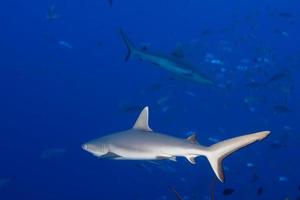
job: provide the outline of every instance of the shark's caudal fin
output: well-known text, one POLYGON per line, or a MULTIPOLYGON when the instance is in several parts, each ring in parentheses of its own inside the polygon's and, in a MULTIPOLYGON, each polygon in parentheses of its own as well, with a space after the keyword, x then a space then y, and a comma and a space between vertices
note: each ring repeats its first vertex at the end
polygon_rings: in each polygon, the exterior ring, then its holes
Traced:
POLYGON ((128 61, 132 55, 133 55, 136 50, 135 46, 134 45, 129 39, 126 33, 121 29, 120 28, 120 33, 123 40, 128 50, 127 54, 125 58, 125 61, 128 61))
POLYGON ((221 182, 224 182, 224 175, 223 171, 222 164, 223 159, 232 153, 256 141, 259 141, 263 139, 269 135, 271 133, 268 131, 262 131, 264 132, 260 132, 246 135, 237 137, 220 142, 213 145, 209 147, 207 147, 207 154, 205 155, 209 161, 212 168, 218 178, 221 182))

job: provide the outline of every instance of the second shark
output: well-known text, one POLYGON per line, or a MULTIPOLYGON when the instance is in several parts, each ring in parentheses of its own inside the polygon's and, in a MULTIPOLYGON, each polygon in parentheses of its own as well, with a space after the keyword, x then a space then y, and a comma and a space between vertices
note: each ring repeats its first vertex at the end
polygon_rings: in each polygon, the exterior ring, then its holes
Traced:
POLYGON ((124 31, 120 30, 120 33, 125 44, 128 49, 128 53, 124 61, 128 61, 130 57, 136 57, 144 61, 147 61, 156 65, 168 71, 177 77, 184 79, 191 80, 198 83, 208 85, 213 85, 214 81, 202 73, 197 70, 196 68, 182 58, 178 56, 174 55, 165 55, 158 53, 150 52, 146 49, 140 49, 136 48, 134 44, 130 41, 127 35, 124 31))

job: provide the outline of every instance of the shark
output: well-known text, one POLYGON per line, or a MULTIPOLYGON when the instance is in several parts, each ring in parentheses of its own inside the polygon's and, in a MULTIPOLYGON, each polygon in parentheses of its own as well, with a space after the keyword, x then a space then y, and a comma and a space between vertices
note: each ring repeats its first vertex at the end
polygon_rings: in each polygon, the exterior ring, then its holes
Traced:
POLYGON ((140 114, 133 127, 127 130, 107 135, 90 141, 82 145, 82 148, 93 155, 100 158, 106 158, 118 160, 163 160, 165 159, 175 161, 177 157, 185 157, 191 164, 196 164, 195 158, 199 156, 205 156, 208 160, 212 168, 218 179, 222 182, 224 182, 224 174, 222 164, 223 159, 232 153, 248 145, 266 138, 270 133, 270 131, 264 131, 245 135, 228 139, 206 147, 201 145, 197 141, 196 134, 194 134, 185 139, 153 131, 149 126, 148 122, 149 120, 149 108, 145 107, 140 114))
POLYGON ((146 47, 139 49, 131 41, 125 32, 121 28, 120 33, 122 38, 128 50, 125 60, 126 61, 133 57, 136 57, 143 61, 147 61, 169 72, 179 78, 187 80, 191 80, 197 83, 208 85, 215 85, 215 82, 207 76, 199 71, 196 67, 186 61, 181 53, 175 52, 169 55, 165 55, 160 53, 150 52, 146 47))

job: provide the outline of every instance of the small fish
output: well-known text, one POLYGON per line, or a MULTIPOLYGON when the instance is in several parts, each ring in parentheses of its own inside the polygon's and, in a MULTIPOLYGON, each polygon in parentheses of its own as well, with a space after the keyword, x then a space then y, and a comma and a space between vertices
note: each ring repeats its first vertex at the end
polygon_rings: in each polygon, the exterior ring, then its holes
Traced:
POLYGON ((219 65, 223 65, 224 64, 221 60, 217 59, 213 59, 209 62, 212 64, 219 65))
POLYGON ((284 176, 279 176, 278 179, 279 182, 287 182, 288 181, 288 177, 284 176))
POLYGON ((274 106, 273 107, 273 112, 276 114, 284 114, 292 112, 292 110, 288 107, 284 105, 276 105, 274 106))
POLYGON ((56 20, 60 18, 60 15, 56 13, 56 9, 55 5, 51 5, 49 9, 48 10, 46 18, 49 20, 56 20))
POLYGON ((179 193, 178 193, 174 187, 170 187, 170 189, 175 195, 177 200, 183 200, 183 199, 179 193))
POLYGON ((288 77, 289 77, 290 73, 288 71, 285 71, 277 73, 272 76, 266 81, 265 85, 268 85, 274 82, 276 82, 284 79, 288 77))
POLYGON ((257 196, 261 196, 263 194, 264 190, 264 188, 263 187, 259 187, 257 190, 257 196))
POLYGON ((223 195, 226 196, 232 195, 235 191, 233 188, 227 188, 223 190, 223 195))

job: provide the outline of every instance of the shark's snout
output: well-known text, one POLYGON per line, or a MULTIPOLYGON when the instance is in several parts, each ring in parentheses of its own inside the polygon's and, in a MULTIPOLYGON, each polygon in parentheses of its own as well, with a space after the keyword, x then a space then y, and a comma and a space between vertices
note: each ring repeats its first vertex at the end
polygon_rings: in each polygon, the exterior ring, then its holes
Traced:
POLYGON ((82 147, 82 149, 87 151, 88 149, 88 145, 87 144, 83 144, 82 147))

